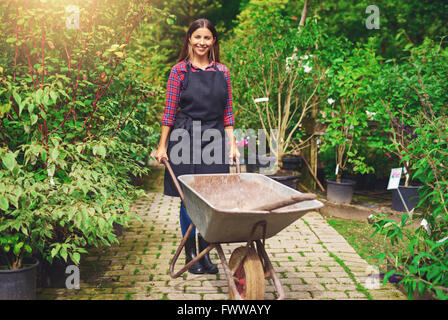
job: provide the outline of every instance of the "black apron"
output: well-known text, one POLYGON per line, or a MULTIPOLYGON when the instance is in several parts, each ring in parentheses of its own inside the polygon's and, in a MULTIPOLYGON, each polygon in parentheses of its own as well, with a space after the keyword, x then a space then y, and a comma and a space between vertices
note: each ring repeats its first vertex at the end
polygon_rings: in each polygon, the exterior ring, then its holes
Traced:
MULTIPOLYGON (((227 101, 227 82, 223 72, 214 65, 215 71, 204 71, 192 72, 190 62, 187 62, 187 69, 180 98, 180 110, 176 116, 175 123, 170 133, 168 142, 167 153, 170 164, 176 177, 187 174, 200 174, 229 173, 229 164, 227 154, 224 124, 224 112, 227 101)), ((164 195, 180 197, 178 192, 167 169, 165 169, 164 184, 164 195)))

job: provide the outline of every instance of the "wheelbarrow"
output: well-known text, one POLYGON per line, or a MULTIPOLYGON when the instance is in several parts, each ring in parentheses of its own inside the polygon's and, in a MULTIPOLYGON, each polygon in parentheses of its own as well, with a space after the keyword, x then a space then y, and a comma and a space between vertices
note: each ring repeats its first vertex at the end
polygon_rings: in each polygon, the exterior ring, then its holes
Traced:
POLYGON ((324 205, 317 200, 315 194, 303 194, 261 174, 251 173, 241 173, 240 166, 237 159, 237 173, 223 174, 209 174, 183 175, 176 178, 167 160, 163 160, 185 206, 192 222, 175 253, 170 266, 170 277, 175 278, 179 277, 214 248, 218 254, 229 285, 229 295, 231 300, 264 300, 266 279, 272 279, 277 295, 278 300, 284 299, 285 295, 279 279, 265 250, 265 240, 275 235, 310 211, 320 208, 324 205), (210 243, 208 247, 197 254, 196 258, 192 260, 178 271, 174 271, 175 264, 194 226, 206 241, 210 243), (229 263, 226 259, 221 244, 226 243, 241 243, 247 243, 232 252, 229 263))

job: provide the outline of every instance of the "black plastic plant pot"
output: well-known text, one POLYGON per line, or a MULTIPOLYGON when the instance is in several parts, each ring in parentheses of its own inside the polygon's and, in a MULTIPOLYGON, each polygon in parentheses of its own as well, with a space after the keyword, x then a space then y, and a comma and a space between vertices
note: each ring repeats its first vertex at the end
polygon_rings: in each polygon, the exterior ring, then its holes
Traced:
POLYGON ((68 276, 66 273, 67 267, 71 265, 76 265, 69 257, 67 262, 60 259, 56 259, 51 263, 43 259, 38 277, 38 283, 40 287, 47 288, 57 288, 62 289, 66 288, 66 280, 68 276))
POLYGON ((250 157, 246 155, 244 159, 245 160, 246 168, 246 172, 253 173, 254 173, 257 171, 258 167, 257 162, 258 164, 258 158, 254 156, 250 156, 250 157))
POLYGON ((250 173, 254 173, 257 172, 258 167, 257 166, 256 164, 246 164, 246 172, 250 173))
POLYGON ((259 155, 256 159, 256 163, 259 168, 266 168, 268 167, 276 161, 276 157, 275 156, 259 155))
POLYGON ((25 260, 24 267, 20 269, 14 270, 0 270, 0 300, 36 300, 36 282, 37 268, 40 262, 34 258, 28 261, 25 260))
MULTIPOLYGON (((404 200, 409 211, 416 207, 419 201, 419 188, 422 186, 410 186, 406 187, 400 185, 399 190, 404 200)), ((392 192, 392 210, 402 212, 406 212, 406 209, 400 196, 397 190, 395 188, 392 192)))
POLYGON ((288 175, 268 175, 268 177, 269 177, 276 181, 293 189, 298 190, 298 181, 301 176, 300 172, 296 174, 288 175))
POLYGON ((282 158, 282 167, 280 167, 284 170, 295 170, 299 171, 301 168, 301 159, 299 156, 295 155, 284 155, 282 158))
POLYGON ((351 203, 353 197, 354 189, 356 182, 352 180, 348 179, 341 179, 340 184, 333 179, 327 179, 327 200, 332 202, 339 203, 343 203, 347 204, 351 203))
POLYGON ((257 172, 260 168, 266 168, 270 166, 270 164, 275 162, 275 157, 271 156, 261 155, 256 155, 258 156, 247 157, 245 158, 246 166, 246 172, 253 173, 257 172))

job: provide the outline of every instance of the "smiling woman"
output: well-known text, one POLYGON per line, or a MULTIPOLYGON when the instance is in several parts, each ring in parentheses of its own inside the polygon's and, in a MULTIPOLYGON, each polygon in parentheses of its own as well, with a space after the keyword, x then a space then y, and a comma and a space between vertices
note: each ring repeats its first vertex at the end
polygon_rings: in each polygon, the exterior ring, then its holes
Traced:
MULTIPOLYGON (((179 62, 172 68, 167 87, 167 96, 165 110, 162 120, 162 131, 158 149, 155 156, 159 163, 167 159, 176 177, 186 174, 229 173, 229 163, 226 158, 225 152, 226 148, 225 139, 226 134, 231 142, 229 156, 231 164, 239 155, 236 146, 233 129, 234 120, 232 108, 232 100, 229 68, 220 63, 218 35, 212 23, 206 19, 198 19, 191 24, 186 34, 179 58, 179 62), (204 137, 204 133, 212 131, 216 133, 206 141, 194 139, 199 135, 193 134, 199 122, 200 137, 204 137), (212 150, 213 156, 212 163, 203 158, 196 161, 196 154, 202 155, 204 150, 212 150), (181 163, 173 160, 182 159, 181 163), (178 142, 178 138, 183 138, 178 142)), ((207 253, 203 258, 188 270, 192 273, 218 273, 217 267, 211 263, 207 253)), ((196 257, 195 229, 186 242, 186 256, 187 263, 196 257)), ((169 174, 165 171, 164 194, 171 196, 179 196, 169 174)), ((191 223, 183 203, 181 203, 180 221, 183 236, 191 223)), ((198 234, 199 250, 206 248, 209 244, 198 234)))
POLYGON ((204 69, 212 61, 220 62, 219 49, 219 43, 216 31, 209 20, 203 19, 199 19, 193 23, 186 37, 179 59, 179 61, 189 59, 196 65, 204 69))
MULTIPOLYGON (((206 28, 198 28, 192 35, 190 39, 190 44, 189 48, 193 47, 194 54, 193 58, 195 58, 198 60, 203 60, 206 54, 210 52, 215 52, 211 49, 215 42, 215 39, 212 34, 210 30, 206 28)), ((207 59, 208 61, 208 56, 207 59)))

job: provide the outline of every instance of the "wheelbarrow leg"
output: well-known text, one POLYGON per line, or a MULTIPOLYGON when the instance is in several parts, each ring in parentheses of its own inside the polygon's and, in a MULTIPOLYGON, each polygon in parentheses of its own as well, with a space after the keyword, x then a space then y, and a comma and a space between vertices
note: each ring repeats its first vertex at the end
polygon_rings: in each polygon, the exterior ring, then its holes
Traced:
POLYGON ((233 279, 232 271, 231 271, 229 266, 226 260, 224 253, 220 244, 215 244, 215 247, 217 251, 227 279, 230 287, 229 289, 232 290, 234 296, 236 300, 244 300, 239 293, 233 279))
POLYGON ((285 296, 285 294, 283 288, 279 279, 276 273, 275 272, 271 262, 266 252, 263 244, 260 240, 256 240, 258 254, 259 253, 263 259, 263 263, 267 270, 266 270, 272 279, 274 284, 274 286, 278 294, 278 296, 277 300, 283 300, 285 296))
POLYGON ((176 278, 180 276, 190 268, 193 264, 197 262, 214 248, 215 246, 214 244, 210 244, 208 247, 203 250, 193 259, 176 273, 174 272, 174 268, 178 258, 194 226, 192 222, 189 227, 175 253, 173 257, 173 259, 170 265, 170 274, 171 278, 176 278))

